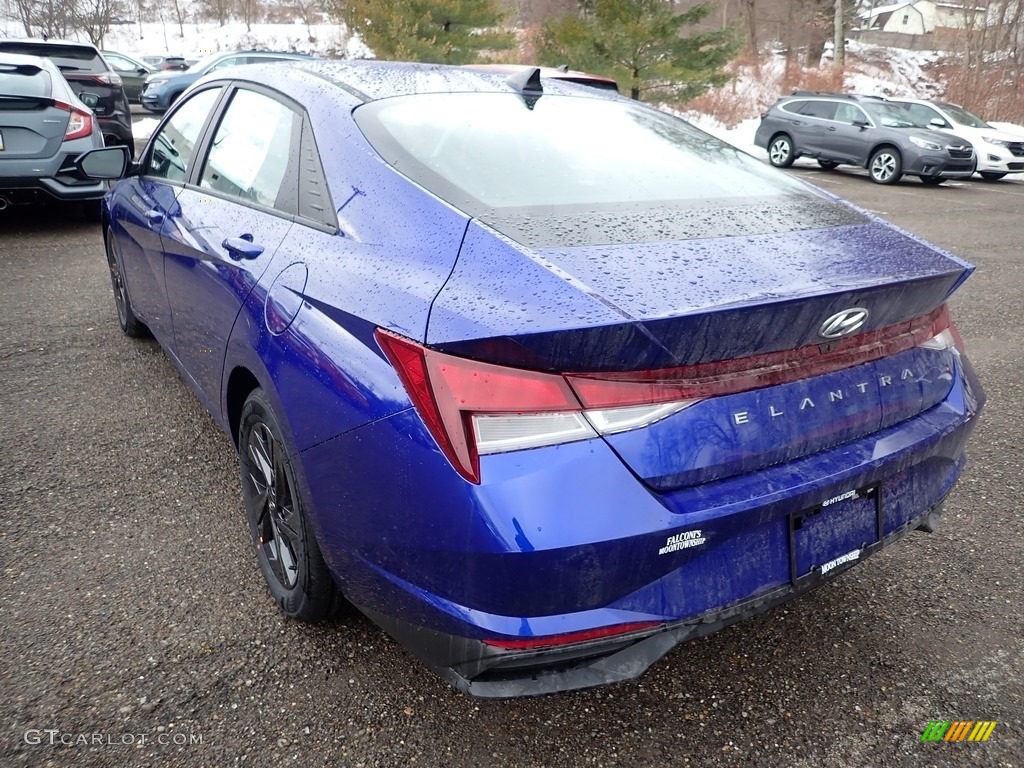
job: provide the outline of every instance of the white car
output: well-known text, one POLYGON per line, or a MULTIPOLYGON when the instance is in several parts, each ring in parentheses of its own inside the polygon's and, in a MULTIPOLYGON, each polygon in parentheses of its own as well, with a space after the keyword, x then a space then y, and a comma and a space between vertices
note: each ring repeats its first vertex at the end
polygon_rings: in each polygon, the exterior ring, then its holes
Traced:
POLYGON ((892 100, 908 108, 911 114, 919 124, 954 134, 971 142, 975 148, 977 159, 977 171, 985 180, 994 181, 1001 179, 1009 173, 1024 173, 1024 135, 1018 135, 998 129, 962 107, 947 102, 912 99, 892 100))

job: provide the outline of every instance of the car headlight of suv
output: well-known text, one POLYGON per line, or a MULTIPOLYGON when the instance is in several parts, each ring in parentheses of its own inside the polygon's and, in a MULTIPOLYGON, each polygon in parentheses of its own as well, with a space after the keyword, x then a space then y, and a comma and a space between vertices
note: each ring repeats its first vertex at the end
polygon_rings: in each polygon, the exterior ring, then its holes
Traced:
POLYGON ((924 149, 932 151, 940 151, 944 148, 936 142, 925 139, 915 136, 910 136, 909 139, 915 145, 924 149))
POLYGON ((989 144, 1005 148, 1009 146, 1010 142, 990 137, 983 136, 982 139, 989 144))

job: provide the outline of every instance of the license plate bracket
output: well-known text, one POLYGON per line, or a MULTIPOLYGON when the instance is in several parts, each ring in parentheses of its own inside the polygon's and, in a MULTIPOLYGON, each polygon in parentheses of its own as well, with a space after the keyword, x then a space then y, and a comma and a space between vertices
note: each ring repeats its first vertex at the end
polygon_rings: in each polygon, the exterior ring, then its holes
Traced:
POLYGON ((842 493, 820 504, 789 514, 790 577, 794 586, 821 579, 843 570, 881 546, 884 533, 883 498, 881 485, 877 483, 842 493))

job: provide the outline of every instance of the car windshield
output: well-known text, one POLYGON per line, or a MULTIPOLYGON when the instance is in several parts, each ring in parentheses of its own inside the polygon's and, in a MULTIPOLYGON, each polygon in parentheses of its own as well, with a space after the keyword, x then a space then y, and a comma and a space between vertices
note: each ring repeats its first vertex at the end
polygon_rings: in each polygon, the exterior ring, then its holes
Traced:
POLYGON ((967 127, 989 129, 994 128, 976 115, 961 107, 955 105, 943 103, 941 106, 952 118, 956 122, 967 127))
MULTIPOLYGON (((189 67, 186 71, 195 73, 196 72, 202 72, 217 61, 225 57, 225 53, 221 52, 206 56, 189 67)), ((169 59, 172 63, 176 64, 180 63, 177 60, 169 59)))
POLYGON ((906 107, 889 103, 862 101, 861 105, 877 123, 885 127, 896 128, 920 128, 927 127, 920 124, 910 113, 906 107))
POLYGON ((355 119, 376 149, 396 168, 449 201, 491 208, 610 205, 688 201, 705 205, 714 200, 779 199, 808 194, 801 184, 765 168, 753 158, 667 114, 619 101, 548 95, 538 99, 510 94, 449 93, 399 97, 372 102, 357 109, 355 119))

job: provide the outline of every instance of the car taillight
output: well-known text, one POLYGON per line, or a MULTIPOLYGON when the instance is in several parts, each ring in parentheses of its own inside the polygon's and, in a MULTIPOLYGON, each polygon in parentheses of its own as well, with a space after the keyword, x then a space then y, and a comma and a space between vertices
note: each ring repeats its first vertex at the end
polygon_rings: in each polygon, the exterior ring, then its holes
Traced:
POLYGON ((480 482, 479 455, 565 443, 647 426, 706 399, 781 384, 848 368, 923 345, 945 344, 947 339, 955 338, 945 304, 932 313, 904 323, 830 343, 722 361, 666 369, 604 373, 546 373, 508 367, 444 354, 380 328, 375 338, 397 372, 411 400, 442 452, 461 475, 475 484, 480 482))
POLYGON ((78 77, 74 79, 81 81, 86 81, 90 80, 105 85, 119 87, 123 84, 122 78, 117 74, 113 72, 102 72, 78 77))
POLYGON ((69 121, 64 138, 64 141, 80 138, 91 134, 93 127, 92 122, 93 118, 91 114, 69 104, 63 102, 55 101, 54 106, 70 113, 69 121))

